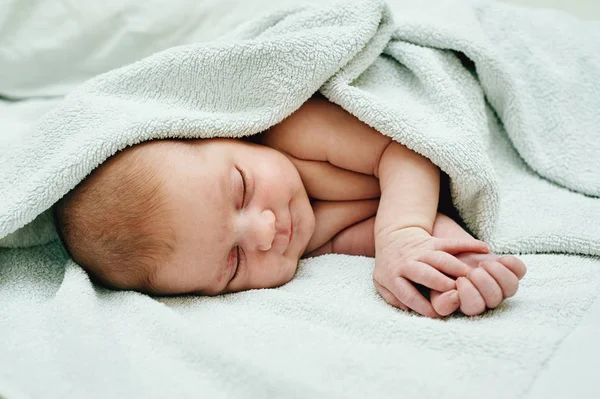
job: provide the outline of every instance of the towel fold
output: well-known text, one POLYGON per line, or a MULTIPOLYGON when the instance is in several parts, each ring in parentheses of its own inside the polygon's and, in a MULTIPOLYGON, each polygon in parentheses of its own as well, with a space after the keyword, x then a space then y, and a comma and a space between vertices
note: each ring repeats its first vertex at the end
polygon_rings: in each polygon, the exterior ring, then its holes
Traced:
MULTIPOLYGON (((171 137, 238 137, 258 133, 288 116, 317 90, 371 126, 431 159, 452 178, 452 198, 470 230, 500 251, 600 254, 600 206, 595 197, 600 194, 599 164, 600 88, 600 54, 595 46, 600 40, 599 23, 584 23, 550 11, 534 12, 494 3, 482 3, 470 8, 454 4, 457 18, 447 19, 443 8, 427 12, 417 5, 396 4, 393 23, 391 8, 381 2, 357 1, 321 8, 309 7, 283 11, 250 23, 220 41, 176 47, 97 77, 70 94, 33 132, 0 159, 1 177, 0 238, 28 224, 116 151, 144 140, 171 137), (548 214, 565 207, 573 208, 573 216, 548 218, 548 214)), ((4 241, 4 246, 44 242, 53 238, 44 217, 32 231, 42 237, 32 241, 30 231, 4 241)))

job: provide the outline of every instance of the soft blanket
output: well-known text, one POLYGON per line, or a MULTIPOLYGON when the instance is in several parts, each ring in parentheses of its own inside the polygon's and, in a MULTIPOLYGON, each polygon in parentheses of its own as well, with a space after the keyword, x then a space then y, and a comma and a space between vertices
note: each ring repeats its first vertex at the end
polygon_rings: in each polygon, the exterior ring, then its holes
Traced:
POLYGON ((362 397, 376 395, 505 397, 525 394, 547 359, 599 294, 600 216, 600 139, 600 26, 548 11, 528 11, 495 3, 446 2, 431 8, 427 3, 364 1, 281 10, 250 22, 217 41, 175 47, 92 79, 71 93, 26 136, 13 142, 0 159, 0 246, 0 322, 0 358, 12 360, 0 365, 0 393, 12 397, 113 397, 206 396, 362 397), (517 298, 479 319, 452 318, 446 322, 416 318, 385 305, 371 286, 372 259, 330 255, 302 262, 296 279, 280 289, 254 291, 214 298, 153 298, 131 292, 112 292, 92 285, 81 268, 68 259, 57 240, 47 210, 100 163, 122 148, 145 140, 172 137, 239 137, 261 132, 292 113, 317 90, 369 125, 431 159, 452 178, 452 197, 468 228, 499 252, 524 253, 558 252, 564 254, 523 256, 532 271, 517 298))

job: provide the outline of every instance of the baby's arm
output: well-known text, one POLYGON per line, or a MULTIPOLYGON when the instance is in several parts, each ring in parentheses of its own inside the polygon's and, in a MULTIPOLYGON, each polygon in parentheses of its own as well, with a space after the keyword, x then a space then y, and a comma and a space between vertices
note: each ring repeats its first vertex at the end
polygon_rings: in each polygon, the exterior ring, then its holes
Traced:
POLYGON ((445 275, 466 276, 470 269, 452 255, 463 251, 487 252, 487 245, 474 239, 440 239, 432 236, 439 196, 439 169, 426 158, 395 142, 390 142, 380 158, 375 172, 380 181, 381 193, 380 203, 375 222, 376 264, 374 274, 374 282, 377 289, 388 302, 397 306, 403 305, 424 315, 434 317, 438 315, 431 304, 416 288, 411 282, 418 283, 431 289, 454 297, 458 304, 458 293, 452 291, 456 288, 456 282, 445 275))
MULTIPOLYGON (((488 249, 484 244, 471 238, 462 240, 450 239, 434 239, 431 234, 436 213, 439 190, 439 173, 436 167, 427 160, 359 121, 339 107, 324 100, 310 100, 300 110, 265 134, 264 143, 289 155, 294 162, 302 167, 302 161, 319 162, 369 177, 378 176, 381 190, 381 201, 376 218, 376 269, 374 275, 375 284, 382 296, 393 305, 410 308, 432 317, 437 316, 431 305, 409 282, 417 282, 438 291, 447 291, 455 288, 455 282, 439 270, 456 277, 467 275, 469 268, 452 256, 448 252, 477 251, 484 252, 488 249)), ((344 198, 322 198, 332 200, 346 199, 355 186, 347 185, 339 187, 344 198)), ((320 198, 319 186, 304 182, 311 196, 320 198)), ((339 192, 327 186, 327 193, 339 192)))
MULTIPOLYGON (((368 253, 360 253, 369 250, 369 244, 372 245, 373 239, 366 239, 366 245, 364 249, 360 250, 356 242, 344 232, 349 230, 356 231, 356 227, 376 213, 378 204, 378 200, 374 199, 368 200, 340 201, 317 201, 313 204, 313 208, 316 222, 315 231, 306 248, 304 257, 309 257, 329 253, 338 253, 373 256, 374 248, 368 253)), ((362 236, 359 237, 354 233, 355 238, 366 238, 362 236)), ((370 234, 373 234, 372 225, 370 234)))
POLYGON ((405 306, 425 315, 433 317, 452 313, 460 303, 461 310, 466 314, 473 315, 482 313, 486 308, 495 308, 507 297, 514 295, 518 287, 518 281, 525 273, 524 265, 516 257, 499 257, 488 253, 487 245, 473 238, 451 219, 441 214, 436 215, 439 195, 439 170, 427 159, 392 141, 381 156, 376 172, 381 186, 381 199, 374 226, 376 262, 374 282, 381 295, 391 304, 401 307, 405 306), (431 303, 421 294, 411 282, 416 282, 431 289, 431 303), (457 277, 451 286, 446 275, 457 277), (434 225, 437 225, 438 234, 434 234, 434 225))

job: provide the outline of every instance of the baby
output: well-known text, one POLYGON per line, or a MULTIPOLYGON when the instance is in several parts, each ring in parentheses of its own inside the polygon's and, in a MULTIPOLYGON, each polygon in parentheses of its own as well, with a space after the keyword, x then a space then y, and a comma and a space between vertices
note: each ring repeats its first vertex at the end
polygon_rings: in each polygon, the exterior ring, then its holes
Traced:
POLYGON ((390 305, 431 317, 447 316, 459 309, 466 315, 477 315, 515 294, 526 270, 522 261, 512 256, 499 257, 489 252, 486 244, 473 238, 452 219, 436 210, 451 207, 448 200, 440 200, 440 171, 430 161, 367 126, 341 108, 321 98, 312 98, 286 120, 248 141, 228 139, 150 141, 124 150, 105 162, 54 207, 58 233, 73 259, 88 271, 92 279, 111 288, 136 290, 155 295, 194 294, 210 295, 283 285, 293 278, 300 258, 335 253, 376 257, 373 279, 376 289, 390 305))

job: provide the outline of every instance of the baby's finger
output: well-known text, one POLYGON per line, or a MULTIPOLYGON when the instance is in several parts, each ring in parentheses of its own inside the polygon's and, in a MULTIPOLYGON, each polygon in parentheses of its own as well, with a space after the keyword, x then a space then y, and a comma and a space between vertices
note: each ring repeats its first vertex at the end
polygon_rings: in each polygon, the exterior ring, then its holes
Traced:
POLYGON ((450 254, 455 254, 463 252, 489 253, 489 249, 488 245, 484 242, 473 238, 467 238, 465 239, 438 239, 434 242, 436 242, 435 249, 446 252, 450 254))
POLYGON ((495 280, 499 285, 502 291, 504 298, 508 298, 513 296, 517 292, 519 284, 519 281, 516 275, 512 272, 504 265, 496 261, 484 261, 486 262, 481 262, 480 266, 488 272, 495 280))
POLYGON ((463 262, 455 257, 455 256, 443 251, 427 251, 420 256, 419 260, 432 266, 438 270, 448 275, 455 277, 465 277, 473 269, 463 262))
POLYGON ((407 280, 401 277, 396 277, 391 280, 391 284, 386 288, 402 303, 416 312, 432 318, 438 318, 439 316, 435 311, 429 301, 407 280))
POLYGON ((451 314, 455 312, 460 306, 459 295, 457 290, 452 290, 442 293, 431 289, 430 298, 432 306, 437 313, 442 316, 446 316, 451 314))
POLYGON ((409 309, 402 303, 386 288, 375 280, 373 280, 373 282, 377 290, 383 299, 389 304, 395 307, 397 307, 403 310, 408 311, 409 309))
POLYGON ((456 281, 458 293, 459 291, 460 309, 465 315, 472 316, 478 315, 484 312, 486 308, 485 302, 471 281, 464 277, 459 277, 456 281))
POLYGON ((504 265, 512 271, 517 277, 520 281, 525 275, 527 270, 525 264, 519 259, 513 256, 503 256, 497 260, 504 265))
POLYGON ((406 277, 413 282, 420 284, 428 288, 443 292, 456 288, 455 281, 434 268, 430 265, 419 261, 413 261, 406 264, 402 272, 402 277, 406 277))
POLYGON ((497 307, 503 300, 503 293, 499 285, 489 273, 483 268, 474 268, 467 277, 477 289, 484 300, 487 307, 492 309, 497 307))

